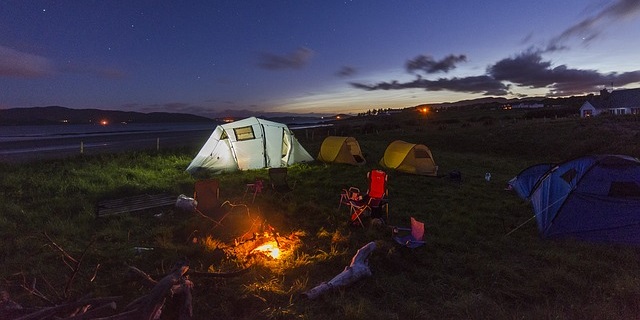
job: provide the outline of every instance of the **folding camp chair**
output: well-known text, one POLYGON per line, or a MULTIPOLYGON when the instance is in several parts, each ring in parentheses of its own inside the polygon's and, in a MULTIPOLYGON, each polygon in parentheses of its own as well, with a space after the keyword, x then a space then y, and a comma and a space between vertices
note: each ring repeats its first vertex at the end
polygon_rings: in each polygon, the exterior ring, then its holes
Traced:
POLYGON ((289 197, 294 189, 296 181, 291 184, 289 182, 288 175, 288 171, 286 167, 281 167, 279 168, 269 168, 268 173, 272 189, 282 198, 280 199, 285 199, 289 197))
POLYGON ((386 173, 381 170, 372 170, 367 175, 369 182, 369 187, 367 192, 359 199, 349 201, 351 217, 351 223, 358 225, 365 226, 362 222, 361 217, 367 213, 373 218, 382 219, 382 211, 386 212, 386 220, 388 220, 388 195, 387 182, 388 178, 386 173))
POLYGON ((359 188, 355 187, 351 187, 347 189, 343 189, 341 194, 340 197, 339 205, 338 209, 340 209, 343 204, 349 206, 351 205, 351 201, 354 200, 360 200, 361 195, 360 192, 359 188))
POLYGON ((411 228, 393 227, 393 239, 398 243, 403 246, 410 248, 416 248, 425 244, 424 237, 424 223, 421 222, 412 217, 411 218, 411 228), (400 237, 400 232, 410 232, 406 235, 400 237))
POLYGON ((219 181, 215 179, 196 180, 194 187, 194 198, 197 202, 196 208, 200 213, 208 215, 213 215, 219 213, 220 206, 219 187, 219 181))
POLYGON ((260 179, 256 179, 254 183, 250 183, 246 184, 246 187, 245 192, 243 196, 243 200, 248 194, 252 194, 252 203, 256 202, 255 201, 256 195, 262 193, 263 188, 264 184, 263 180, 260 179))

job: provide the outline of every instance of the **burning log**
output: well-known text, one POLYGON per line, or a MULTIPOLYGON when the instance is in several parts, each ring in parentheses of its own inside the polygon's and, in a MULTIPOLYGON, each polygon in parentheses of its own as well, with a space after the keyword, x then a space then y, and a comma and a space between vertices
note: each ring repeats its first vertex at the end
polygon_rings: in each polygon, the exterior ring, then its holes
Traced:
POLYGON ((276 261, 291 253, 300 244, 299 234, 293 233, 288 236, 282 236, 272 227, 268 225, 264 228, 268 231, 258 232, 254 233, 251 239, 248 239, 242 242, 238 241, 235 244, 232 249, 234 255, 238 257, 239 259, 249 261, 255 258, 259 260, 276 261))
POLYGON ((353 257, 349 266, 345 267, 344 271, 336 276, 328 282, 324 282, 302 294, 310 299, 314 299, 334 288, 343 287, 347 286, 359 280, 364 277, 371 276, 372 274, 367 262, 367 260, 372 251, 375 250, 376 246, 375 242, 371 242, 359 249, 353 257))

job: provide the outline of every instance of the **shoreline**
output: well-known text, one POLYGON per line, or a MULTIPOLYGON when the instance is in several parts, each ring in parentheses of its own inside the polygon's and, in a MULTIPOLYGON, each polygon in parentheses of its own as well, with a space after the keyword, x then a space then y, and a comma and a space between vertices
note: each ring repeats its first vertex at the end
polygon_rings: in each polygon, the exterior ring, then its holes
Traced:
MULTIPOLYGON (((158 150, 180 148, 192 148, 195 155, 208 139, 216 126, 208 128, 182 128, 178 130, 136 130, 93 133, 48 135, 44 137, 34 136, 4 141, 0 140, 0 163, 10 163, 31 162, 40 160, 61 159, 81 155, 93 155, 103 153, 112 153, 148 150, 158 150)), ((289 126, 293 132, 298 132, 333 126, 334 125, 333 124, 295 124, 289 126)))
POLYGON ((183 147, 193 147, 196 153, 211 135, 212 130, 192 130, 190 131, 148 132, 140 132, 111 135, 103 135, 76 137, 60 137, 41 139, 0 142, 0 162, 7 163, 31 162, 39 160, 62 159, 79 155, 93 155, 103 153, 113 153, 146 150, 159 150, 183 147))

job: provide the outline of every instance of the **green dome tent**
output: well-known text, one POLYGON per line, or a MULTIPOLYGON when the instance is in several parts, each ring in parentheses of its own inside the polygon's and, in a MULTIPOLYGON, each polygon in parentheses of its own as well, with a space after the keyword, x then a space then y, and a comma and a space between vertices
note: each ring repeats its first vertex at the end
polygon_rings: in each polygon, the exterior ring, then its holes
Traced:
POLYGON ((437 176, 438 165, 436 165, 431 152, 425 145, 409 143, 401 140, 396 140, 388 145, 382 158, 379 163, 383 167, 396 170, 403 172, 420 175, 437 176))
POLYGON ((356 139, 352 137, 329 136, 324 139, 317 158, 320 161, 327 163, 344 163, 354 165, 362 165, 366 163, 366 161, 363 156, 359 144, 356 139))

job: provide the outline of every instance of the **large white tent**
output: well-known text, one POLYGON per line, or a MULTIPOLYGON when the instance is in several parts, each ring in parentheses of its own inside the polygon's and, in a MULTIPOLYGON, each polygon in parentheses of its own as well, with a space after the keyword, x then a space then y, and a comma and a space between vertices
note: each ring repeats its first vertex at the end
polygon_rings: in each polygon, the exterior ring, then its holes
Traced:
POLYGON ((217 126, 210 137, 186 169, 191 175, 203 170, 215 173, 265 168, 285 167, 298 162, 314 161, 313 157, 304 149, 287 126, 284 124, 253 117, 217 126))

